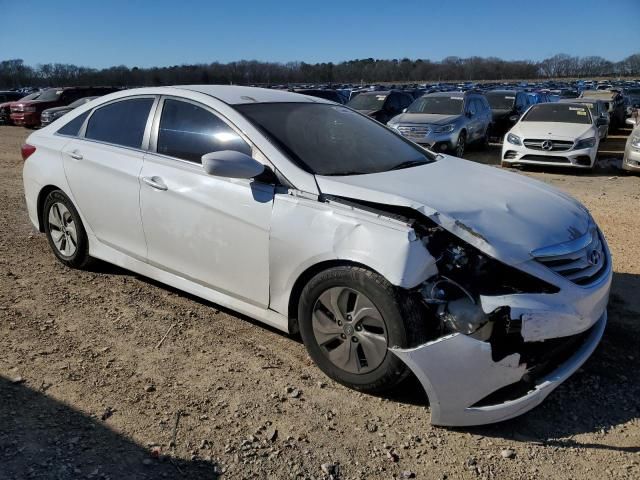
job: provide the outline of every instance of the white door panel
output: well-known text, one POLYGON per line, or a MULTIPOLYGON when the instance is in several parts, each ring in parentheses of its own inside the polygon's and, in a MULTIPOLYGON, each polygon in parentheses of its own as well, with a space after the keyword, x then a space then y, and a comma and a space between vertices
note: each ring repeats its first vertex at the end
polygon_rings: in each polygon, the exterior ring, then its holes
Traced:
POLYGON ((147 154, 141 174, 142 181, 140 199, 143 225, 148 245, 148 262, 163 269, 259 306, 267 307, 269 299, 269 231, 274 193, 273 187, 255 182, 214 177, 205 173, 201 165, 169 158, 154 154, 147 154))
POLYGON ((137 150, 119 147, 96 142, 74 139, 65 146, 62 153, 66 177, 78 208, 99 240, 117 249, 140 258, 146 258, 146 244, 142 228, 139 204, 139 174, 142 168, 144 153, 137 150))

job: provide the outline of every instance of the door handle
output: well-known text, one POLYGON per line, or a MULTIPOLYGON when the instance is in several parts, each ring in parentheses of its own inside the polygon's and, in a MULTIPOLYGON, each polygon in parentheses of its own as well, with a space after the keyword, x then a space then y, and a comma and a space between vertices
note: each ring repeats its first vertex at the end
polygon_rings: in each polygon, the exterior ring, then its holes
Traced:
POLYGON ((154 177, 142 177, 142 181, 151 187, 158 190, 164 191, 168 190, 168 188, 161 178, 156 176, 152 176, 154 177))
POLYGON ((82 160, 83 158, 82 154, 81 154, 76 150, 69 152, 69 156, 74 159, 77 160, 82 160))

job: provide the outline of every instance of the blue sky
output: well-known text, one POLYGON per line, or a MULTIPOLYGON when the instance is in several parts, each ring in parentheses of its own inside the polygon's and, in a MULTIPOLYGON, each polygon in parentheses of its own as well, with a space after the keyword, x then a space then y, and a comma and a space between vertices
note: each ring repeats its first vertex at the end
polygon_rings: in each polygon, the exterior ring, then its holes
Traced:
POLYGON ((277 61, 335 62, 357 58, 427 58, 439 60, 447 56, 495 56, 507 59, 542 59, 560 52, 579 56, 598 55, 614 61, 640 51, 640 0, 384 0, 343 0, 216 1, 56 0, 0 0, 0 59, 21 58, 29 64, 56 62, 95 67, 118 65, 147 67, 246 59, 277 61))

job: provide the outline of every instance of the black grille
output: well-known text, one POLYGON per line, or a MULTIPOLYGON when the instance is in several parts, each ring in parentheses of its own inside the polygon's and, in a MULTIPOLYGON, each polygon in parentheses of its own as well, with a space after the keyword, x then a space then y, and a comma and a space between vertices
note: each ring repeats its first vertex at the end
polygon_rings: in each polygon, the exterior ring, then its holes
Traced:
POLYGON ((521 160, 527 160, 543 162, 551 163, 570 164, 570 160, 566 157, 560 156, 554 156, 548 155, 550 156, 540 155, 528 154, 521 157, 521 160))
POLYGON ((504 159, 515 159, 516 155, 517 157, 517 152, 512 150, 507 150, 509 151, 505 152, 504 159))

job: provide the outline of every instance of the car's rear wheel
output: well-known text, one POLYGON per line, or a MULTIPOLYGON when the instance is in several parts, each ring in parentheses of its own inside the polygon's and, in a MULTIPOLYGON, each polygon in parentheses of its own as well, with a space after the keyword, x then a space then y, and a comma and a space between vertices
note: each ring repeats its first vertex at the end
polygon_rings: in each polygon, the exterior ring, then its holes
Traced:
POLYGON ((461 158, 462 158, 465 150, 466 144, 466 132, 463 131, 459 134, 458 139, 456 145, 455 151, 456 157, 461 158))
POLYGON ((323 372, 336 381, 355 389, 372 393, 380 392, 394 388, 409 376, 410 372, 407 366, 388 350, 389 346, 404 347, 418 344, 426 340, 426 329, 417 304, 376 273, 363 268, 351 266, 340 266, 323 271, 312 278, 302 291, 298 313, 300 332, 305 345, 311 357, 323 372))
POLYGON ((87 267, 90 263, 88 238, 78 213, 70 199, 61 190, 56 190, 49 193, 45 200, 42 219, 45 232, 52 250, 58 260, 67 266, 81 269, 87 267))

